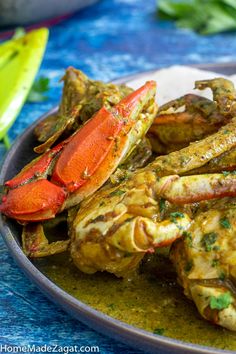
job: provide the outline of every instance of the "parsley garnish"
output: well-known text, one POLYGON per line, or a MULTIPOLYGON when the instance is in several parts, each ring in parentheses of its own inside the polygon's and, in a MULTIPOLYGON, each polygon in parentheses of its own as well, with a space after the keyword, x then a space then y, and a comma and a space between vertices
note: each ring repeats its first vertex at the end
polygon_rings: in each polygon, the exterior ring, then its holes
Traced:
POLYGON ((227 217, 222 218, 220 220, 220 224, 223 228, 228 229, 232 228, 231 227, 230 221, 229 221, 227 217))
POLYGON ((193 242, 191 233, 186 231, 184 231, 183 234, 183 236, 187 242, 188 246, 191 247, 192 247, 192 242, 193 242))
POLYGON ((180 212, 172 212, 174 213, 170 213, 170 221, 175 223, 178 221, 175 219, 182 218, 184 217, 184 214, 180 212))
POLYGON ((163 328, 158 328, 154 329, 153 333, 159 335, 163 335, 165 331, 165 329, 163 328))
POLYGON ((227 31, 236 29, 236 2, 233 0, 181 0, 178 1, 174 0, 158 0, 158 10, 159 16, 163 19, 176 21, 177 26, 181 28, 189 28, 204 35, 227 31))
POLYGON ((109 196, 119 196, 125 193, 125 191, 121 190, 117 189, 119 190, 116 190, 110 193, 109 196))
POLYGON ((217 259, 213 259, 212 261, 212 265, 211 263, 212 267, 217 267, 219 264, 219 260, 217 259))
POLYGON ((160 213, 163 213, 165 211, 166 207, 166 200, 162 198, 161 198, 159 202, 159 205, 160 213))
POLYGON ((216 297, 215 296, 211 296, 210 299, 210 308, 213 309, 221 310, 227 308, 233 301, 233 299, 230 293, 228 292, 223 294, 222 294, 216 297))
POLYGON ((193 266, 193 262, 191 260, 187 262, 184 269, 186 273, 190 272, 193 266))
POLYGON ((39 79, 35 81, 30 91, 28 96, 27 101, 33 103, 41 102, 47 100, 47 96, 45 96, 45 93, 48 92, 49 88, 49 78, 44 77, 40 77, 39 79))
POLYGON ((210 251, 212 250, 212 246, 216 241, 218 236, 217 233, 213 232, 209 232, 211 233, 204 234, 202 239, 201 242, 202 247, 204 247, 205 251, 209 252, 210 251))
POLYGON ((219 279, 222 281, 224 281, 226 277, 225 273, 222 271, 219 276, 219 279))

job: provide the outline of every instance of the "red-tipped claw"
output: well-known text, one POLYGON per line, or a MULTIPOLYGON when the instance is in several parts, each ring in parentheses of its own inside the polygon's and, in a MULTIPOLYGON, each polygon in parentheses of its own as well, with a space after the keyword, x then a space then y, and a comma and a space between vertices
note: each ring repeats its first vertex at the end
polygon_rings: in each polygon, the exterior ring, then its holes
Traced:
POLYGON ((140 138, 141 134, 137 134, 137 129, 144 133, 151 124, 155 114, 148 114, 143 120, 138 122, 138 116, 149 101, 153 102, 156 86, 155 82, 151 81, 132 93, 122 100, 114 107, 110 111, 103 107, 83 126, 70 138, 50 150, 40 157, 29 164, 13 179, 4 183, 9 190, 4 197, 0 206, 0 211, 10 217, 22 221, 34 221, 50 219, 66 207, 77 204, 83 199, 98 189, 108 179, 120 162, 140 138))

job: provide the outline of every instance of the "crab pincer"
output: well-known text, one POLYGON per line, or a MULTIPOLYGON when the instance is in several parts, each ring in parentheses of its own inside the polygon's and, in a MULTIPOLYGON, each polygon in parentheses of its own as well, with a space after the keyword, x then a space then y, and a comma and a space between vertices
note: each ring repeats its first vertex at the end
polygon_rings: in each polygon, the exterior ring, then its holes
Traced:
POLYGON ((150 81, 123 99, 111 109, 103 107, 75 133, 68 139, 50 150, 40 157, 29 164, 16 176, 5 184, 7 190, 0 206, 0 211, 6 215, 22 222, 38 221, 53 218, 58 213, 64 209, 77 204, 101 187, 104 183, 144 135, 152 123, 157 110, 155 99, 156 85, 154 81, 150 81))

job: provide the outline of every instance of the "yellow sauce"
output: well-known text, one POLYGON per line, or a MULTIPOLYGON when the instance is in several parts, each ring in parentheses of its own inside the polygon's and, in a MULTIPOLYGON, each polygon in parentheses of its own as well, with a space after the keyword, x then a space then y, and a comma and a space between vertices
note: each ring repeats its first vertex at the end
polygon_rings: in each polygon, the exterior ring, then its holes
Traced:
POLYGON ((142 273, 129 280, 124 280, 118 279, 109 274, 102 274, 86 275, 77 270, 74 266, 68 259, 68 255, 59 255, 36 261, 37 265, 41 270, 45 274, 59 286, 81 301, 104 313, 129 324, 146 330, 184 341, 204 345, 211 346, 223 349, 236 350, 236 334, 221 328, 212 325, 201 318, 192 302, 186 299, 181 288, 176 283, 176 276, 168 259, 161 255, 156 255, 154 260, 149 261, 142 268, 142 273))

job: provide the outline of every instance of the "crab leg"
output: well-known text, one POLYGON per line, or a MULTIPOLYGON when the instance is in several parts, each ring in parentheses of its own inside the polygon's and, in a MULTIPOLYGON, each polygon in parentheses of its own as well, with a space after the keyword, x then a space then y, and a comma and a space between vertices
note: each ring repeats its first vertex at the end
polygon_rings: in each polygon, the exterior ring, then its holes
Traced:
POLYGON ((64 252, 68 249, 70 240, 57 241, 50 244, 45 236, 42 224, 32 223, 31 224, 25 225, 23 229, 22 238, 23 250, 26 255, 30 257, 42 257, 64 252))
POLYGON ((227 197, 227 196, 236 197, 236 175, 212 174, 207 174, 205 175, 200 175, 181 177, 177 176, 172 176, 164 177, 159 180, 156 185, 156 193, 163 198, 174 204, 178 205, 198 202, 204 200, 227 197))
POLYGON ((214 78, 216 79, 208 80, 204 80, 196 81, 195 86, 196 89, 203 90, 207 88, 211 89, 213 93, 213 98, 216 103, 217 103, 218 107, 220 113, 224 115, 229 115, 234 116, 236 112, 236 94, 234 84, 230 80, 223 78, 214 78))
POLYGON ((181 149, 193 141, 199 140, 217 131, 222 126, 235 116, 236 108, 236 97, 234 85, 231 81, 221 78, 217 78, 213 80, 197 81, 194 87, 202 90, 209 87, 213 93, 213 101, 200 96, 189 94, 167 103, 160 107, 159 112, 152 125, 149 131, 149 135, 153 149, 158 154, 164 154, 181 149))
POLYGON ((162 247, 172 243, 176 239, 182 236, 191 224, 191 219, 186 213, 181 211, 179 204, 183 206, 187 203, 194 203, 199 201, 228 196, 236 196, 236 176, 232 175, 224 176, 223 174, 182 177, 175 175, 159 178, 156 173, 146 168, 132 175, 129 180, 112 189, 105 189, 97 192, 90 200, 86 200, 81 206, 73 223, 71 241, 71 255, 76 265, 84 272, 92 273, 98 270, 105 270, 124 277, 128 270, 134 270, 146 252, 152 251, 157 247, 162 247), (168 209, 163 213, 165 201, 172 203, 176 209, 170 213, 168 209))
POLYGON ((204 165, 214 158, 221 155, 225 152, 231 149, 236 146, 236 118, 233 118, 228 124, 220 128, 220 130, 216 133, 211 135, 200 141, 195 142, 188 146, 178 151, 169 154, 165 156, 161 156, 157 158, 148 166, 160 176, 175 174, 183 174, 196 168, 198 168, 204 165))
POLYGON ((201 167, 190 171, 191 174, 213 173, 215 173, 225 171, 232 171, 236 170, 236 149, 234 148, 228 151, 227 151, 221 155, 209 161, 208 163, 201 167))
POLYGON ((110 110, 104 107, 77 132, 71 137, 26 167, 23 171, 10 181, 6 181, 6 186, 11 188, 3 198, 0 211, 9 216, 21 221, 33 221, 49 219, 62 210, 76 204, 99 188, 109 177, 120 163, 124 161, 128 154, 147 131, 156 113, 155 95, 156 83, 151 81, 126 97, 110 110))

